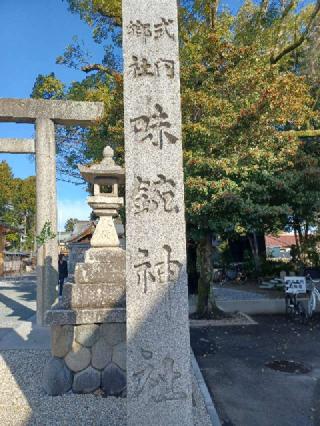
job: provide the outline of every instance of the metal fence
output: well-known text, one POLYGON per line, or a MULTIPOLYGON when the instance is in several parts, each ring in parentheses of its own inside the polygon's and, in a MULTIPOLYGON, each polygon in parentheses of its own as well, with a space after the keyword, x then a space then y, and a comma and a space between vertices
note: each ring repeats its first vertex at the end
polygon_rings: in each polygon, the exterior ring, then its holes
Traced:
POLYGON ((7 261, 4 262, 4 273, 13 272, 19 272, 23 270, 24 265, 21 259, 17 260, 7 261))

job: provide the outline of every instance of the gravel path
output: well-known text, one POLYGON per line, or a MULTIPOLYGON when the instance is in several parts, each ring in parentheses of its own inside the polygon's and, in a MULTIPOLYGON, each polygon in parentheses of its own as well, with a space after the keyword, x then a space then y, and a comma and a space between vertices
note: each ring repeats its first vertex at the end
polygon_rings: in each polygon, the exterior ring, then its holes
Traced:
MULTIPOLYGON (((121 426, 126 426, 126 399, 106 398, 97 395, 79 395, 69 394, 59 397, 48 397, 41 388, 41 379, 43 368, 50 355, 49 351, 20 350, 16 351, 9 350, 0 352, 0 376, 1 380, 0 395, 0 426, 47 426, 56 425, 62 426, 67 425, 88 426, 92 425, 121 426)), ((198 389, 194 383, 193 388, 194 422, 195 426, 210 426, 211 424, 198 389)))

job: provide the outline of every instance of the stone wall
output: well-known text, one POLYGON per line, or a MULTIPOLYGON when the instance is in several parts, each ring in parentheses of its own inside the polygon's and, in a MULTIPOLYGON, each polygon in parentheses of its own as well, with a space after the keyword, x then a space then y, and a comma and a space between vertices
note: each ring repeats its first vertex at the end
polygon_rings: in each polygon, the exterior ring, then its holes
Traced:
POLYGON ((44 389, 50 395, 55 396, 71 391, 75 393, 91 393, 100 390, 107 396, 126 396, 126 323, 104 323, 102 324, 64 325, 51 326, 51 339, 52 357, 44 370, 44 389))

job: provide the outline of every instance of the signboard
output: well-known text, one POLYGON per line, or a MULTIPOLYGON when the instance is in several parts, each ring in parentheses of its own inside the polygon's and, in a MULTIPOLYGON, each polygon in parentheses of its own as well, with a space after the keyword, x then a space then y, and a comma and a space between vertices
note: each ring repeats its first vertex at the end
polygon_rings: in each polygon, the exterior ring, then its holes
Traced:
POLYGON ((306 288, 306 279, 305 277, 297 276, 291 276, 283 278, 285 279, 285 292, 288 294, 305 294, 307 289, 306 288))

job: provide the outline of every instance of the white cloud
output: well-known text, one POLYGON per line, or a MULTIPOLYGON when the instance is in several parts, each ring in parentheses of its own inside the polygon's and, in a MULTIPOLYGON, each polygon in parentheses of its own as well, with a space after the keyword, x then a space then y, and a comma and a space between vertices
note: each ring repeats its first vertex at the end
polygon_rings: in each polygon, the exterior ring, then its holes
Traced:
POLYGON ((64 199, 58 201, 58 227, 59 231, 64 231, 64 226, 66 222, 69 218, 76 218, 80 220, 89 220, 91 212, 91 210, 87 203, 83 200, 68 200, 64 199))

